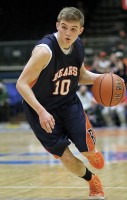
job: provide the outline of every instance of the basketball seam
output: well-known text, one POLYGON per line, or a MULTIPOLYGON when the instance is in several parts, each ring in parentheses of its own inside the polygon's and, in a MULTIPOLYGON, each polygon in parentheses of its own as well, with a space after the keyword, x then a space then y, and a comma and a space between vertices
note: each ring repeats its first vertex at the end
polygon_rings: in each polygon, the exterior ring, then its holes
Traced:
POLYGON ((114 86, 113 77, 111 73, 110 73, 112 80, 112 93, 111 98, 109 106, 110 104, 110 108, 111 107, 113 96, 113 90, 114 86))
POLYGON ((105 74, 101 80, 99 89, 100 99, 104 107, 105 105, 102 99, 101 92, 101 88, 102 82, 104 78, 107 74, 105 74))
POLYGON ((122 88, 122 94, 121 98, 118 103, 118 105, 121 101, 124 95, 124 91, 125 93, 124 88, 124 81, 123 83, 122 79, 120 79, 121 82, 123 87, 122 88))

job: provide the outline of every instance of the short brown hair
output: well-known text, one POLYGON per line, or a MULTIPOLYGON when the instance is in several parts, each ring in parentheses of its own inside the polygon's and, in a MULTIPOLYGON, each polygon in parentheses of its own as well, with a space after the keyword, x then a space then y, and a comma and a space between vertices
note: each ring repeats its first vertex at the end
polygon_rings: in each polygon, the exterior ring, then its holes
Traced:
POLYGON ((78 9, 74 7, 66 7, 62 9, 58 15, 57 19, 59 23, 63 18, 63 20, 70 21, 80 21, 81 26, 85 25, 84 24, 84 16, 82 12, 78 9))

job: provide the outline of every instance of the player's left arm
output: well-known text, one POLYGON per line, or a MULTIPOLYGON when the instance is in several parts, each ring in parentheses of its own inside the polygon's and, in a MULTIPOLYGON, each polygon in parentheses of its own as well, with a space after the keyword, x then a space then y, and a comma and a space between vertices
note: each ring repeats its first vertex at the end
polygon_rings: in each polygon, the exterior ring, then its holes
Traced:
POLYGON ((83 63, 80 70, 79 84, 90 85, 92 85, 97 77, 100 75, 102 74, 97 74, 89 71, 87 70, 86 69, 83 63))

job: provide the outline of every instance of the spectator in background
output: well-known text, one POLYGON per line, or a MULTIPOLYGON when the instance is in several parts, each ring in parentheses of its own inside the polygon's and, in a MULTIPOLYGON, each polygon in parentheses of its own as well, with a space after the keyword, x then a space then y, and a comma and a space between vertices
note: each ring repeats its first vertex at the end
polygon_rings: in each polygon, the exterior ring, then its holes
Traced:
POLYGON ((110 56, 111 61, 111 65, 110 68, 111 66, 111 71, 112 71, 116 74, 122 78, 124 78, 122 79, 126 82, 124 83, 127 83, 127 73, 126 66, 123 59, 124 59, 123 52, 119 51, 116 52, 111 54, 111 58, 110 56))
POLYGON ((127 103, 124 99, 124 101, 117 105, 118 106, 108 107, 104 107, 102 110, 102 114, 106 124, 109 127, 119 126, 122 127, 127 127, 126 116, 126 109, 127 103))
POLYGON ((79 88, 78 92, 77 93, 82 103, 84 111, 88 112, 89 108, 90 110, 93 103, 93 97, 91 93, 88 89, 86 85, 81 85, 79 88))
POLYGON ((99 73, 103 74, 104 73, 110 72, 110 64, 111 64, 110 60, 107 55, 107 52, 105 51, 101 51, 94 61, 92 65, 93 72, 99 73))
POLYGON ((127 32, 123 29, 122 28, 119 32, 119 42, 118 49, 120 50, 121 49, 123 51, 124 55, 124 57, 127 57, 127 32))
POLYGON ((124 55, 124 57, 127 57, 127 34, 125 30, 124 29, 120 29, 117 31, 117 35, 113 37, 110 37, 108 43, 105 44, 105 49, 108 53, 109 54, 113 52, 120 51, 122 51, 124 55))
POLYGON ((101 105, 97 104, 91 92, 88 90, 88 86, 84 85, 81 85, 79 88, 78 92, 77 90, 77 95, 78 95, 82 103, 84 111, 86 112, 89 117, 90 123, 91 121, 92 126, 96 127, 103 126, 104 124, 103 116, 101 114, 101 105))
MULTIPOLYGON (((106 125, 110 127, 118 125, 121 127, 126 127, 126 109, 127 103, 124 99, 121 103, 116 106, 110 107, 104 107, 102 110, 102 114, 105 121, 106 125)), ((123 60, 124 56, 122 55, 124 55, 122 51, 118 51, 111 53, 110 58, 111 64, 110 68, 112 72, 113 72, 122 78, 125 82, 125 83, 127 82, 126 78, 127 80, 126 70, 126 66, 123 60)))
POLYGON ((5 86, 1 80, 0 83, 0 122, 4 122, 8 121, 9 115, 9 103, 8 94, 5 86))
POLYGON ((127 34, 125 30, 124 29, 120 29, 118 35, 119 33, 119 38, 120 42, 124 44, 125 43, 127 43, 127 34))

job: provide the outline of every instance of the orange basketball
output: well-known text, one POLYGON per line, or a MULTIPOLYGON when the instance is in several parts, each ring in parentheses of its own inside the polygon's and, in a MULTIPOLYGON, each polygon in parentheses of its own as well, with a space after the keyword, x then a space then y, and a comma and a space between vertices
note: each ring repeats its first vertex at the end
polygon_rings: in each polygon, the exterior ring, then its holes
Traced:
POLYGON ((97 102, 98 103, 106 107, 111 107, 117 105, 122 101, 125 96, 126 92, 126 87, 124 81, 118 75, 111 73, 107 73, 99 76, 95 81, 92 87, 92 92, 94 97, 97 102))

